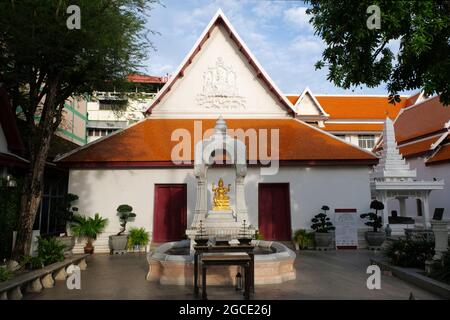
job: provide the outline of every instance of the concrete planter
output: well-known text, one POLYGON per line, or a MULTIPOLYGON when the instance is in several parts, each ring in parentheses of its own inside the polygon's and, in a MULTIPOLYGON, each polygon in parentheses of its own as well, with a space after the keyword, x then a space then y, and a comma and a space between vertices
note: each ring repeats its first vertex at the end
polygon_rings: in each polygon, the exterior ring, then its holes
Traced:
POLYGON ((325 233, 315 232, 314 236, 315 240, 316 247, 318 247, 325 248, 330 246, 332 241, 332 234, 328 232, 329 233, 325 233))
POLYGON ((73 254, 72 251, 75 245, 75 237, 71 236, 64 236, 60 237, 57 237, 56 240, 60 243, 64 245, 65 247, 64 251, 65 255, 71 255, 73 254))
POLYGON ((109 243, 111 252, 112 251, 123 251, 127 249, 127 245, 128 237, 127 235, 113 235, 109 237, 109 243))
POLYGON ((380 231, 376 232, 371 231, 367 231, 365 234, 365 237, 367 242, 370 247, 379 247, 382 245, 386 238, 386 236, 385 232, 380 231))

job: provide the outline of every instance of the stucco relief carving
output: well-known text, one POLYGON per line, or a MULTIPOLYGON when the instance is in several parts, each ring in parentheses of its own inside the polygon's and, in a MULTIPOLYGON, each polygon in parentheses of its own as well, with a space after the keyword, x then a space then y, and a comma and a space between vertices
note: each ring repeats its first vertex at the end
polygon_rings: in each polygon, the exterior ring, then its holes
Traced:
POLYGON ((196 98, 198 105, 202 106, 208 109, 216 109, 220 110, 235 109, 240 109, 245 108, 245 98, 239 95, 237 83, 237 77, 236 73, 231 66, 225 65, 223 58, 218 57, 214 66, 210 67, 203 73, 202 80, 202 93, 198 94, 196 98))

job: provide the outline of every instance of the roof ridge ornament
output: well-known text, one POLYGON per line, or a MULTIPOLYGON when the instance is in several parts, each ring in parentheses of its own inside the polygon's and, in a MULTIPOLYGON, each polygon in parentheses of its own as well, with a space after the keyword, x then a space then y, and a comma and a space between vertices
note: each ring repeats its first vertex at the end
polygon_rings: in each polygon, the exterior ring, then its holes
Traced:
POLYGON ((217 120, 215 125, 215 129, 216 133, 219 133, 226 134, 227 129, 227 125, 222 115, 220 115, 217 120))

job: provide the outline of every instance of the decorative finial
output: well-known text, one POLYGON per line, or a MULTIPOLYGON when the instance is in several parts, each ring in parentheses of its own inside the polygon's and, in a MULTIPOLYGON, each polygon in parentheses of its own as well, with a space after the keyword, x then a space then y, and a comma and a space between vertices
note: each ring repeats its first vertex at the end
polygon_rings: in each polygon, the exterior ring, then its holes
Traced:
POLYGON ((225 121, 222 116, 223 115, 220 115, 216 122, 215 128, 216 132, 221 132, 219 133, 225 134, 227 129, 227 126, 225 121))

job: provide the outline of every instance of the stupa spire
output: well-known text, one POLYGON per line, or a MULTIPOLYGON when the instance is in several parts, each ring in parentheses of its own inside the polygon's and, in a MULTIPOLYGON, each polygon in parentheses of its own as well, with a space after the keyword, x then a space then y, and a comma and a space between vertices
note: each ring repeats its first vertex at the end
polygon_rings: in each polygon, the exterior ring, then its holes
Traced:
POLYGON ((385 180, 398 180, 411 179, 416 177, 416 170, 412 170, 406 162, 402 155, 400 153, 396 142, 394 125, 392 120, 387 116, 384 124, 383 137, 381 157, 377 166, 375 166, 372 176, 373 178, 385 180))

